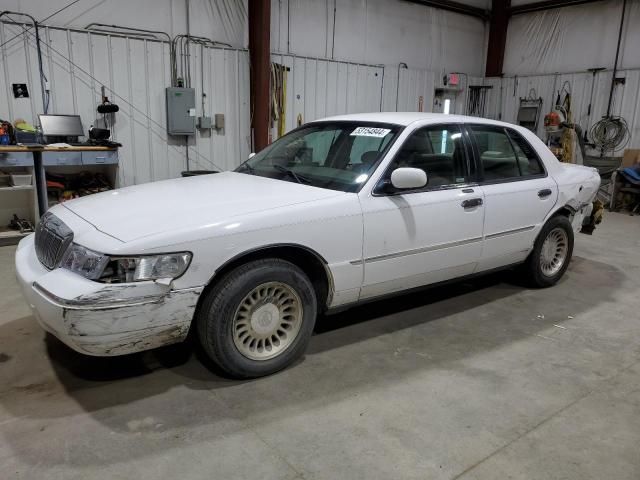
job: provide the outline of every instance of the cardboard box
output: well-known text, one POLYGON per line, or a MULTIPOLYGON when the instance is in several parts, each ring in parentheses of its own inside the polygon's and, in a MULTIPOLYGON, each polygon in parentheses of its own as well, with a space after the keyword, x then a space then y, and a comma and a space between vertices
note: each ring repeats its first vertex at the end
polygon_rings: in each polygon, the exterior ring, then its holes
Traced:
POLYGON ((625 149, 623 156, 621 167, 623 168, 630 167, 637 164, 640 164, 640 149, 625 149))

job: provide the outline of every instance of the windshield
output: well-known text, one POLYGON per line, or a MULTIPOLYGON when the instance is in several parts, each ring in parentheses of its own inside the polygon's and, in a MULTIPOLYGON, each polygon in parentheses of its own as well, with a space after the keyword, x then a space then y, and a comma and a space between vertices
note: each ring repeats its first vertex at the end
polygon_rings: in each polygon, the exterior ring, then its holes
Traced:
POLYGON ((402 127, 387 124, 355 122, 328 122, 307 125, 282 137, 238 167, 235 171, 346 192, 357 192, 373 172, 378 160, 397 137, 402 127))

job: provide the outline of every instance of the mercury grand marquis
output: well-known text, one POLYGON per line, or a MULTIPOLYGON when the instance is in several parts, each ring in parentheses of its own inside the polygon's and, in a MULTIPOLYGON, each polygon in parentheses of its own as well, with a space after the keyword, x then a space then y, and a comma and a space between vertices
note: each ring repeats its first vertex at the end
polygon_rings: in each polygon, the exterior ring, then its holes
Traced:
POLYGON ((596 169, 560 163, 535 134, 518 126, 479 118, 425 113, 374 113, 332 117, 305 124, 274 142, 231 172, 174 179, 127 187, 65 202, 46 211, 33 234, 22 240, 16 252, 17 275, 26 298, 41 326, 76 351, 99 356, 120 355, 183 341, 191 329, 215 364, 228 375, 245 379, 269 374, 284 368, 304 353, 318 315, 412 289, 517 265, 535 287, 548 287, 559 281, 570 263, 576 231, 593 227, 593 202, 601 181, 596 169))

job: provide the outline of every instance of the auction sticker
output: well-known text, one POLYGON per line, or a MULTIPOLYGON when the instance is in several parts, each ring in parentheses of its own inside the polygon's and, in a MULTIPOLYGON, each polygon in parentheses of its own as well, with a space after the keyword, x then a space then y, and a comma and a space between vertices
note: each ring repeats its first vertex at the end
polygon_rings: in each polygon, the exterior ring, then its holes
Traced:
POLYGON ((354 136, 359 136, 376 137, 380 138, 384 137, 391 131, 390 129, 371 127, 358 127, 349 135, 354 136))

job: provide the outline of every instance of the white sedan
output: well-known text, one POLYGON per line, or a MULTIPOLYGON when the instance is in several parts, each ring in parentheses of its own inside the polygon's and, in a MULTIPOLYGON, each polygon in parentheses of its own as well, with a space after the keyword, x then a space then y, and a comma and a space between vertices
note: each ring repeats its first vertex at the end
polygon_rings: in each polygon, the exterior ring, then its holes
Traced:
POLYGON ((35 234, 22 240, 16 252, 17 273, 26 298, 43 328, 77 351, 102 356, 126 354, 184 340, 192 327, 211 359, 230 376, 247 378, 270 374, 290 364, 304 353, 318 315, 411 289, 519 264, 533 286, 553 286, 566 271, 573 251, 574 231, 592 227, 592 204, 601 180, 596 169, 560 163, 532 132, 517 126, 478 118, 422 113, 375 113, 333 117, 309 123, 284 136, 231 172, 170 180, 134 186, 77 199, 53 207, 42 217, 35 234))

